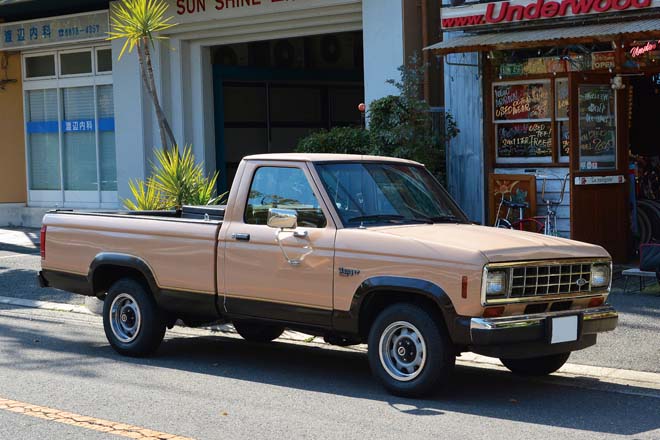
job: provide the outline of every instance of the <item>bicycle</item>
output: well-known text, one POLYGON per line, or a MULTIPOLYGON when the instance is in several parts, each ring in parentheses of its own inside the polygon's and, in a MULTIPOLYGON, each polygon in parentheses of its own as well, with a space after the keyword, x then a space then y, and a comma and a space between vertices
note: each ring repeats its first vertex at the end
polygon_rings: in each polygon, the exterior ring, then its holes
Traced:
POLYGON ((548 175, 536 175, 537 178, 543 178, 542 193, 541 198, 546 208, 546 215, 540 216, 524 217, 524 211, 529 208, 528 202, 515 202, 512 200, 507 200, 503 193, 499 205, 494 226, 499 228, 514 229, 523 231, 527 230, 538 233, 550 236, 558 236, 557 223, 557 209, 563 202, 565 195, 566 185, 570 175, 566 174, 563 179, 562 186, 559 199, 546 199, 546 187, 548 179, 548 175), (510 221, 512 210, 518 210, 518 220, 510 221), (503 218, 501 214, 504 208, 506 208, 506 214, 503 218))

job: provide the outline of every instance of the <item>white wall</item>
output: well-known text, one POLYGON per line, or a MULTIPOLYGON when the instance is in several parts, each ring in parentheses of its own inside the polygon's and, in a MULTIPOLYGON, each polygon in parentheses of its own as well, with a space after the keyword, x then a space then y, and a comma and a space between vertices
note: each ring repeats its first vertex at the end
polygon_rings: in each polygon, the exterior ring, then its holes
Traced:
POLYGON ((365 95, 365 101, 367 105, 376 99, 392 94, 399 94, 396 88, 386 83, 387 80, 392 79, 398 80, 400 75, 397 69, 404 63, 403 36, 403 10, 401 0, 363 0, 362 8, 363 12, 364 67, 365 95))

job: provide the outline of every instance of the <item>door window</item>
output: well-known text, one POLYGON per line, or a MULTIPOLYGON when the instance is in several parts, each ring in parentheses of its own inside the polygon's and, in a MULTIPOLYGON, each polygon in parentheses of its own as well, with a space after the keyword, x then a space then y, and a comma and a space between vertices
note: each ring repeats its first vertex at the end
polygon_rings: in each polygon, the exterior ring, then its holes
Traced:
POLYGON ((245 222, 249 224, 267 225, 268 212, 270 208, 289 209, 297 211, 298 216, 298 225, 302 227, 317 228, 325 228, 327 222, 317 199, 302 169, 298 168, 272 167, 260 167, 255 173, 248 198, 245 214, 245 222))
POLYGON ((579 162, 581 171, 616 170, 616 125, 615 102, 615 91, 608 85, 579 85, 578 90, 579 145, 579 162))

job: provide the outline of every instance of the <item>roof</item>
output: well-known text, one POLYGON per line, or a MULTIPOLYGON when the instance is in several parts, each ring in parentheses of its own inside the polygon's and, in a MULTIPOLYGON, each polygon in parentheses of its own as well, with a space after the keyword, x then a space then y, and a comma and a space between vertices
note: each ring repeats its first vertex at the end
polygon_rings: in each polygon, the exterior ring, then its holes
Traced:
POLYGON ((263 154, 247 156, 243 159, 248 160, 268 160, 291 161, 318 162, 328 162, 347 161, 364 162, 368 161, 373 162, 400 162, 418 165, 420 163, 404 159, 380 156, 359 155, 349 154, 335 154, 313 153, 276 153, 272 154, 263 154))
POLYGON ((425 50, 435 50, 442 53, 471 52, 484 51, 509 48, 514 45, 518 48, 537 46, 539 42, 553 42, 559 40, 563 43, 579 42, 588 39, 595 41, 609 41, 613 36, 630 33, 632 38, 641 37, 648 33, 660 31, 660 18, 648 19, 626 22, 605 23, 581 26, 559 27, 545 29, 475 34, 466 34, 451 38, 425 48, 425 50))

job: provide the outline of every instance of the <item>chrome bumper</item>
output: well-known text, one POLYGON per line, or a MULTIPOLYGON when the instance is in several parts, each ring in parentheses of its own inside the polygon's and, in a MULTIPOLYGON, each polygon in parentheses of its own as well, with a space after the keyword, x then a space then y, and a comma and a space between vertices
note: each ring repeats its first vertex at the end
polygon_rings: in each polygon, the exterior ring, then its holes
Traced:
POLYGON ((495 318, 472 318, 470 322, 470 330, 485 331, 491 330, 514 329, 521 329, 539 326, 544 326, 547 318, 575 315, 580 315, 584 323, 602 320, 614 321, 611 330, 616 326, 618 318, 618 314, 614 308, 609 306, 595 308, 577 311, 573 310, 514 316, 495 318))

